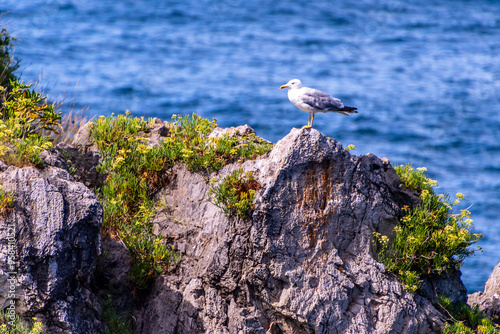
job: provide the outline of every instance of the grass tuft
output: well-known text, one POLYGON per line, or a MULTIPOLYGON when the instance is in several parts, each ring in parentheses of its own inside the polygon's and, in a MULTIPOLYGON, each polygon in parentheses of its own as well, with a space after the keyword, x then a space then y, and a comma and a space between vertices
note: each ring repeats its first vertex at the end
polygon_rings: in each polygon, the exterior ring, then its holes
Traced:
POLYGON ((71 109, 67 112, 63 113, 60 123, 60 131, 57 133, 44 133, 45 135, 49 135, 53 140, 54 146, 61 142, 65 142, 71 144, 74 137, 78 132, 89 120, 88 109, 87 107, 77 110, 71 109))

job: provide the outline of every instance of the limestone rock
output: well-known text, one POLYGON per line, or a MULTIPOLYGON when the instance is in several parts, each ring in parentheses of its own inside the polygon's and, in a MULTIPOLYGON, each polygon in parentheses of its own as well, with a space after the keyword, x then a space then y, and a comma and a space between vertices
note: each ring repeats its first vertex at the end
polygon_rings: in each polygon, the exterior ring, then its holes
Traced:
POLYGON ((97 151, 91 150, 86 146, 76 147, 63 142, 57 145, 54 149, 50 151, 57 155, 59 160, 65 160, 65 166, 56 165, 48 163, 50 165, 66 169, 77 182, 81 182, 86 186, 92 189, 101 186, 106 177, 106 174, 101 174, 96 170, 101 161, 101 156, 97 151))
POLYGON ((478 306, 479 310, 483 312, 495 322, 500 324, 500 263, 497 264, 492 273, 485 284, 485 288, 483 292, 478 292, 468 295, 468 304, 472 307, 478 306))
POLYGON ((55 150, 45 150, 40 153, 38 157, 43 160, 46 165, 61 168, 67 170, 68 170, 68 167, 64 158, 55 150))
POLYGON ((147 145, 150 146, 155 146, 159 144, 162 139, 169 135, 170 132, 169 123, 165 121, 165 122, 161 120, 158 118, 154 118, 154 124, 152 128, 150 128, 146 131, 148 134, 148 138, 147 145))
MULTIPOLYGON (((418 203, 418 196, 404 189, 387 159, 380 159, 372 155, 356 157, 344 150, 341 145, 313 129, 293 129, 290 134, 278 142, 270 152, 256 160, 243 163, 241 168, 252 172, 262 187, 258 192, 252 217, 246 221, 236 218, 227 219, 220 210, 208 201, 209 178, 222 178, 241 165, 228 165, 216 174, 205 176, 189 172, 183 166, 176 166, 171 182, 156 197, 166 205, 154 220, 156 230, 172 240, 184 258, 175 273, 157 279, 143 308, 136 312, 136 333, 306 333, 422 333, 440 332, 446 320, 427 297, 409 294, 394 276, 386 271, 384 266, 376 261, 373 243, 373 232, 390 233, 401 216, 401 206, 418 203)), ((448 293, 446 284, 431 284, 427 292, 432 295, 437 290, 448 293)))
MULTIPOLYGON (((255 134, 255 130, 249 126, 247 124, 235 127, 223 128, 218 127, 214 128, 210 134, 209 134, 208 138, 214 138, 221 137, 225 135, 232 137, 237 136, 242 137, 240 136, 246 135, 255 134)), ((269 144, 271 144, 272 143, 262 138, 260 138, 260 139, 269 144)))
POLYGON ((246 134, 255 134, 255 130, 249 126, 245 124, 237 127, 222 128, 218 127, 214 128, 210 134, 209 133, 209 138, 214 138, 222 136, 226 134, 231 137, 239 135, 240 136, 246 134))
POLYGON ((16 314, 28 319, 35 316, 44 324, 46 333, 100 333, 100 306, 89 287, 96 265, 96 258, 100 251, 100 229, 102 221, 102 208, 93 193, 81 183, 74 182, 68 172, 58 168, 48 167, 42 170, 29 167, 21 168, 11 166, 0 173, 0 183, 6 191, 14 191, 15 206, 13 212, 0 219, 0 304, 4 306, 12 300, 5 292, 9 290, 11 282, 15 282, 15 289, 16 314), (12 240, 10 251, 15 250, 16 262, 12 267, 8 264, 9 244, 12 240), (6 283, 7 277, 16 279, 6 283))
POLYGON ((90 141, 90 137, 89 130, 92 123, 88 122, 81 127, 80 127, 77 133, 73 138, 71 145, 75 147, 79 148, 85 151, 89 149, 91 150, 95 150, 96 149, 95 145, 93 148, 90 141))

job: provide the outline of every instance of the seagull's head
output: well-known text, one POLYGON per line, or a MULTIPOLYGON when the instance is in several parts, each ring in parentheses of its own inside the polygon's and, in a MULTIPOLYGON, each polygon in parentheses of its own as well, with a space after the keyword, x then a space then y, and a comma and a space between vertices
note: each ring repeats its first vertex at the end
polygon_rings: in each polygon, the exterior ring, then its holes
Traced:
POLYGON ((302 87, 302 84, 300 80, 298 79, 292 79, 286 84, 281 86, 280 89, 286 88, 293 89, 298 89, 302 87))

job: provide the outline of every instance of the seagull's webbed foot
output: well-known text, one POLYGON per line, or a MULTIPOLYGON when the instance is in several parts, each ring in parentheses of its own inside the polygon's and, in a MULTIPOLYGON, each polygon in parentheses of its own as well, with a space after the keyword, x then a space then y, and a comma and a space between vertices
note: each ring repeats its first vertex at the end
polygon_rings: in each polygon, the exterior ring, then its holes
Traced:
POLYGON ((305 125, 301 128, 304 129, 312 128, 312 125, 311 125, 307 124, 309 125, 305 125))

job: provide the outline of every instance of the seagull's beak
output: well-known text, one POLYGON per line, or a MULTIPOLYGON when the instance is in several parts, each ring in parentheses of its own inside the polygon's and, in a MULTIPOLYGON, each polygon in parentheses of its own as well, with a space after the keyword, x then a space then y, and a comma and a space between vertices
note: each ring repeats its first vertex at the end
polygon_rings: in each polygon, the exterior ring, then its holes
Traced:
POLYGON ((279 87, 281 88, 279 89, 289 88, 289 86, 287 85, 283 85, 279 87))

